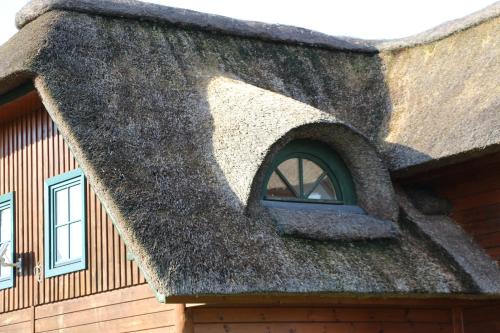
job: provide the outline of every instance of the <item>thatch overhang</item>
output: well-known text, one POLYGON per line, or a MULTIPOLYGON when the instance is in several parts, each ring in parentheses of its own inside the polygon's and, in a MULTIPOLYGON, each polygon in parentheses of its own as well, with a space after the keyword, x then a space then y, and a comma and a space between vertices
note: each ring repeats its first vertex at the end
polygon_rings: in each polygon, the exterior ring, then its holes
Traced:
MULTIPOLYGON (((466 122, 474 121, 477 141, 451 142, 455 137, 442 137, 441 151, 430 151, 417 140, 446 128, 445 122, 428 128, 425 133, 398 121, 394 114, 414 116, 413 104, 393 106, 398 92, 413 89, 400 70, 405 62, 415 74, 420 57, 404 55, 417 49, 439 44, 452 53, 451 45, 468 36, 490 34, 496 27, 499 5, 493 6, 461 24, 453 23, 454 31, 441 28, 442 33, 412 43, 399 41, 402 50, 386 44, 331 37, 300 29, 244 22, 215 16, 128 1, 32 1, 18 16, 19 33, 0 48, 0 92, 8 91, 23 80, 33 78, 42 100, 155 292, 168 298, 210 295, 263 294, 381 295, 388 296, 492 296, 500 294, 500 269, 459 229, 454 229, 444 217, 435 222, 450 232, 444 238, 408 203, 404 194, 395 195, 388 168, 398 169, 487 146, 496 146, 500 141, 494 109, 498 98, 493 88, 478 90, 479 78, 472 79, 469 92, 459 95, 468 103, 467 96, 485 100, 483 118, 475 121, 473 108, 455 120, 463 124, 457 128, 467 135, 466 122), (361 241, 350 239, 327 241, 282 235, 269 211, 259 203, 262 174, 276 152, 288 142, 301 137, 325 141, 341 155, 352 172, 361 209, 370 217, 396 226, 393 236, 361 241), (398 141, 385 140, 398 126, 419 134, 400 136, 407 148, 396 149, 398 141)), ((477 43, 485 52, 498 52, 497 37, 493 33, 491 39, 477 43)), ((482 55, 473 53, 464 62, 479 67, 482 55)), ((447 106, 451 102, 443 92, 435 102, 447 106)), ((436 81, 434 89, 447 91, 447 81, 436 81)), ((498 64, 490 61, 488 70, 498 72, 498 64)), ((461 72, 459 66, 449 69, 450 76, 461 72)), ((451 105, 442 112, 450 112, 457 107, 451 105)), ((436 109, 417 110, 423 114, 436 109)), ((418 86, 414 93, 424 95, 418 86)))

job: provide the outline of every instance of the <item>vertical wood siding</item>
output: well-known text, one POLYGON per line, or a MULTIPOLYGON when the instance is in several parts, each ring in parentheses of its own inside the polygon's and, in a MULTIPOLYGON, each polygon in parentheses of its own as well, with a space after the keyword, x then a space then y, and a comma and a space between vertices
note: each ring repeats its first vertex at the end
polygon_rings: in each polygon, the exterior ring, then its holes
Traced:
POLYGON ((24 113, 21 117, 0 125, 0 194, 15 191, 15 252, 16 258, 22 257, 24 262, 24 270, 22 275, 15 278, 15 287, 0 291, 0 313, 28 307, 33 305, 44 304, 144 283, 145 281, 134 263, 126 260, 126 249, 104 209, 87 183, 87 195, 87 265, 88 269, 52 278, 43 278, 44 243, 43 238, 43 212, 44 208, 43 187, 45 179, 75 169, 78 165, 48 114, 39 103, 24 106, 35 111, 24 113), (42 269, 42 282, 37 282, 34 275, 34 265, 39 265, 42 269))
POLYGON ((490 256, 500 263, 500 153, 496 153, 475 160, 444 168, 413 177, 403 182, 410 184, 417 184, 429 186, 435 189, 437 193, 450 200, 453 205, 452 218, 463 227, 490 256))

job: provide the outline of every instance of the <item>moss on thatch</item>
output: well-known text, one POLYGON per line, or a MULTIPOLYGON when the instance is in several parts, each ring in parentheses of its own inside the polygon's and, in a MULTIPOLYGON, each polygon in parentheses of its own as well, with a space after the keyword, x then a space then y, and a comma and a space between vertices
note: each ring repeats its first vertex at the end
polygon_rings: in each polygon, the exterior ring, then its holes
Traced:
MULTIPOLYGON (((487 282, 498 277, 498 268, 493 267, 486 277, 472 265, 465 270, 451 258, 436 250, 427 232, 416 223, 410 229, 398 215, 398 208, 388 169, 377 151, 380 133, 391 116, 393 79, 386 80, 386 74, 395 70, 400 62, 375 53, 373 45, 314 34, 300 30, 251 24, 188 12, 182 13, 166 8, 126 2, 85 0, 81 1, 35 1, 18 17, 23 29, 0 50, 0 91, 10 89, 15 83, 14 75, 31 75, 46 107, 151 285, 158 293, 168 296, 211 294, 274 293, 371 294, 500 294, 500 287, 487 282), (282 236, 268 211, 259 205, 262 174, 278 149, 294 138, 313 138, 326 142, 338 152, 351 170, 361 208, 372 217, 400 225, 401 233, 397 239, 385 240, 325 242, 282 236), (231 29, 223 31, 224 24, 233 24, 231 29)), ((459 243, 465 234, 456 231, 452 240, 459 243)))

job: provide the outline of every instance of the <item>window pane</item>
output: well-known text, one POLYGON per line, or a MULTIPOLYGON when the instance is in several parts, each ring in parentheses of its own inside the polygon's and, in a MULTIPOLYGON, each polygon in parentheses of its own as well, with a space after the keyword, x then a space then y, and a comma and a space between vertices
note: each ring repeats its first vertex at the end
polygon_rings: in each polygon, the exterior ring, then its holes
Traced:
POLYGON ((75 222, 77 223, 72 223, 70 226, 70 258, 72 259, 76 259, 81 257, 82 255, 82 222, 75 222))
POLYGON ((276 173, 277 172, 273 172, 269 180, 267 187, 267 192, 266 196, 268 197, 275 198, 291 198, 295 197, 295 196, 291 190, 290 190, 276 173))
POLYGON ((7 209, 3 209, 0 214, 0 224, 1 222, 0 231, 0 242, 11 240, 11 210, 12 209, 8 208, 7 209))
POLYGON ((296 193, 299 193, 299 159, 297 158, 293 158, 285 161, 281 163, 278 167, 278 169, 290 184, 296 193))
MULTIPOLYGON (((12 273, 12 268, 10 267, 6 267, 2 266, 0 270, 0 277, 4 278, 6 277, 10 277, 12 273)), ((6 260, 8 263, 12 263, 12 255, 11 244, 9 241, 8 246, 5 255, 6 260)))
POLYGON ((318 184, 311 194, 308 197, 308 199, 327 200, 337 200, 336 193, 333 185, 331 181, 328 176, 325 176, 322 181, 318 184))
POLYGON ((12 271, 12 267, 2 266, 0 272, 0 278, 3 278, 10 277, 12 271))
POLYGON ((57 225, 67 223, 68 221, 68 189, 66 188, 56 192, 56 223, 57 225))
MULTIPOLYGON (((323 169, 321 168, 315 163, 309 160, 305 159, 303 159, 303 170, 304 192, 304 196, 308 194, 316 184, 316 182, 320 176, 324 173, 323 169)), ((310 196, 308 198, 312 199, 310 196)))
POLYGON ((56 228, 56 260, 57 262, 62 261, 69 259, 69 244, 68 225, 67 225, 56 228))
POLYGON ((82 194, 81 187, 82 187, 79 183, 78 185, 70 187, 69 189, 70 203, 70 221, 74 221, 81 220, 82 212, 82 194))

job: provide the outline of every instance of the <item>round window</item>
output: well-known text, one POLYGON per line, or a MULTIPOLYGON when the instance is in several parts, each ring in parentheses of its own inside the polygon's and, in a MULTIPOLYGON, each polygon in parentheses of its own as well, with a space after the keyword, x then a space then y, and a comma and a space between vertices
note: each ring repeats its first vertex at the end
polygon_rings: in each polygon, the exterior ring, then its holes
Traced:
POLYGON ((323 143, 312 141, 296 141, 289 144, 281 151, 277 155, 265 179, 264 200, 271 200, 339 204, 356 204, 354 186, 349 171, 338 155, 323 143))

